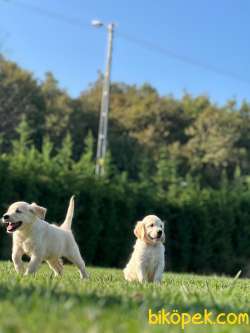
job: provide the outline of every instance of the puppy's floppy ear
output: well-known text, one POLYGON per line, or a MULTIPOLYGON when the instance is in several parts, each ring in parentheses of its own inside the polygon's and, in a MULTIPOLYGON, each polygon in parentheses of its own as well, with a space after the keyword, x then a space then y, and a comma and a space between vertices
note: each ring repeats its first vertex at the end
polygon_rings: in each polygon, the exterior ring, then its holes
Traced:
POLYGON ((47 209, 41 206, 39 206, 35 203, 32 203, 30 206, 32 211, 35 215, 41 219, 45 219, 46 214, 47 210, 47 209))
POLYGON ((142 221, 138 221, 136 225, 134 231, 135 236, 139 239, 142 240, 144 239, 145 231, 144 225, 142 221))

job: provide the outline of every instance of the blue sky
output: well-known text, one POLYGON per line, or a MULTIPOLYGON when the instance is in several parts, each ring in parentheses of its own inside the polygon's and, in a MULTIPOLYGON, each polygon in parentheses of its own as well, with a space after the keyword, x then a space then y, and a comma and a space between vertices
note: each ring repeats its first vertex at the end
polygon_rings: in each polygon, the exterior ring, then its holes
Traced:
POLYGON ((97 71, 104 68, 104 59, 106 47, 106 35, 104 30, 95 29, 87 24, 94 18, 99 18, 106 22, 114 21, 118 24, 114 44, 114 57, 112 72, 112 80, 136 84, 151 83, 162 95, 171 94, 180 97, 185 90, 194 95, 206 93, 216 102, 220 104, 231 98, 236 98, 239 102, 243 99, 250 100, 250 45, 249 41, 250 23, 250 1, 246 0, 201 0, 157 0, 128 0, 124 1, 106 0, 42 0, 0 0, 0 34, 1 48, 5 55, 27 69, 33 71, 37 79, 43 79, 45 72, 49 70, 53 72, 62 87, 66 89, 72 96, 76 96, 97 78, 97 71), (235 73, 244 80, 240 81, 230 77, 223 76, 177 60, 154 50, 149 50, 122 38, 119 33, 129 35, 141 40, 146 40, 181 55, 218 68, 223 71, 235 73), (31 4, 49 11, 58 13, 66 17, 82 20, 82 27, 68 24, 62 20, 57 20, 28 9, 21 4, 31 4))

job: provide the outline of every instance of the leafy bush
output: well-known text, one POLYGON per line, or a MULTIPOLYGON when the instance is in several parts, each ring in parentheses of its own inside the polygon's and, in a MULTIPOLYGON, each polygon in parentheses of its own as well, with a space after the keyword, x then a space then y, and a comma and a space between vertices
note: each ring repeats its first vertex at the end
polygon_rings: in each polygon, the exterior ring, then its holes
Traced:
MULTIPOLYGON (((176 271, 207 272, 216 272, 234 274, 240 268, 244 270, 248 265, 250 256, 249 240, 250 236, 250 209, 249 205, 250 197, 250 189, 246 182, 242 182, 238 179, 236 184, 231 184, 224 182, 219 190, 209 189, 202 189, 188 178, 183 188, 183 183, 175 183, 174 190, 160 190, 160 183, 155 184, 151 182, 140 183, 128 181, 125 174, 116 174, 110 178, 96 179, 93 174, 94 170, 92 135, 89 133, 87 147, 81 158, 76 163, 71 157, 72 144, 68 135, 57 154, 51 155, 53 148, 51 143, 46 138, 40 153, 31 143, 29 137, 29 130, 24 119, 19 128, 19 139, 14 141, 12 152, 8 155, 2 154, 0 158, 0 170, 1 185, 0 195, 1 209, 3 213, 11 202, 18 200, 35 201, 48 208, 47 220, 52 222, 61 223, 65 217, 69 197, 74 193, 76 197, 76 207, 73 228, 75 235, 87 264, 103 266, 122 267, 126 262, 132 249, 132 245, 134 241, 133 228, 137 220, 148 214, 156 214, 166 220, 167 239, 166 244, 168 269, 176 271)), ((10 258, 10 239, 2 228, 0 251, 2 259, 10 258)), ((171 175, 169 179, 171 189, 171 182, 175 181, 171 175)))

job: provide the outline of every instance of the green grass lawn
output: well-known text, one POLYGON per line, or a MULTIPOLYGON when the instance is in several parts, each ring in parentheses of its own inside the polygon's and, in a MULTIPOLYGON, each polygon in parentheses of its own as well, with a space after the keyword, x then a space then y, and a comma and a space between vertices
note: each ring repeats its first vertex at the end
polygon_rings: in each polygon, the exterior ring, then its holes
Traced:
MULTIPOLYGON (((89 332, 94 333, 119 332, 183 332, 179 326, 153 326, 148 324, 148 309, 151 308, 155 312, 163 308, 169 311, 176 310, 190 313, 203 312, 205 308, 215 313, 224 312, 245 312, 250 313, 250 280, 242 279, 235 280, 217 277, 207 277, 165 273, 162 284, 158 285, 150 283, 141 285, 137 283, 128 283, 124 281, 121 270, 93 268, 88 269, 91 275, 89 280, 80 281, 78 273, 72 266, 65 266, 65 275, 61 278, 51 278, 51 273, 45 264, 34 277, 21 277, 15 274, 12 263, 0 262, 0 333, 26 333, 30 332, 41 333, 60 333, 89 332)), ((237 332, 241 333, 250 332, 250 325, 234 326, 188 326, 184 332, 203 332, 212 333, 237 332)))

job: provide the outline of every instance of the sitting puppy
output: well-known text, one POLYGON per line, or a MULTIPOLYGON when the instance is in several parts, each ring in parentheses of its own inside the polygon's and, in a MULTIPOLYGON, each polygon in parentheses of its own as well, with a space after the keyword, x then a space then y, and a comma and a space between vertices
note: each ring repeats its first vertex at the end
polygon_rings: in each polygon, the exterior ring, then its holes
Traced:
POLYGON ((70 201, 66 217, 62 225, 58 226, 50 224, 44 221, 46 209, 34 203, 30 204, 23 202, 16 202, 10 206, 6 214, 3 215, 2 222, 6 225, 8 233, 13 233, 13 241, 12 258, 16 270, 19 274, 24 272, 24 264, 22 260, 23 254, 27 254, 31 258, 24 275, 35 273, 44 259, 54 272, 55 276, 62 275, 63 270, 62 257, 66 258, 78 267, 81 278, 88 277, 85 269, 85 265, 71 230, 71 226, 74 210, 74 196, 70 201))
POLYGON ((124 270, 124 276, 127 281, 152 282, 160 282, 162 278, 163 273, 165 264, 164 255, 164 247, 163 243, 165 239, 164 230, 164 224, 156 215, 150 215, 145 217, 142 221, 137 222, 134 233, 137 238, 131 258, 124 270))

